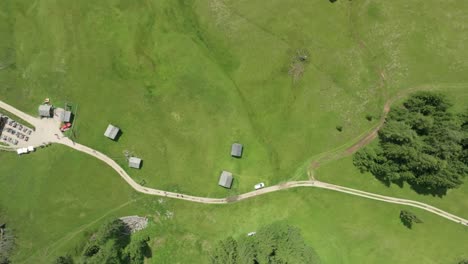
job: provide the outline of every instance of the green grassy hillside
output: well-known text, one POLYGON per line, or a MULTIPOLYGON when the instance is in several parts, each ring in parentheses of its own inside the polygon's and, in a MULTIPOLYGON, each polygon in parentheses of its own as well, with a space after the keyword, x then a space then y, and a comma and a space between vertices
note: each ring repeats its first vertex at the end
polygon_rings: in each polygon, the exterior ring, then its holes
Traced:
POLYGON ((324 0, 285 2, 272 0, 266 7, 262 1, 99 1, 60 2, 52 1, 6 1, 1 2, 0 24, 2 41, 1 51, 0 91, 4 100, 35 115, 37 104, 49 96, 57 106, 70 101, 79 106, 76 125, 78 141, 97 148, 124 164, 122 150, 130 150, 145 160, 143 171, 130 171, 138 181, 145 180, 147 185, 201 195, 224 196, 227 191, 217 188, 216 181, 221 169, 231 170, 236 178, 234 193, 250 190, 255 182, 264 181, 270 184, 301 176, 292 174, 310 157, 348 142, 373 125, 363 118, 367 114, 378 115, 385 100, 397 91, 426 84, 467 82, 465 45, 467 36, 462 13, 464 3, 429 1, 394 1, 388 2, 338 1, 333 4, 324 0), (301 77, 295 82, 288 73, 297 53, 308 55, 301 77), (102 133, 109 122, 122 127, 123 135, 117 144, 102 137, 102 133), (230 143, 240 141, 246 145, 245 157, 239 161, 229 158, 230 143), (343 132, 336 131, 337 124, 343 126, 343 132))
POLYGON ((153 256, 147 263, 208 263, 210 250, 218 240, 230 235, 239 237, 277 220, 283 220, 301 229, 307 243, 315 249, 325 263, 453 263, 460 258, 466 257, 467 228, 421 210, 374 201, 319 189, 307 188, 284 191, 229 205, 205 205, 138 195, 132 192, 123 181, 100 161, 60 146, 53 146, 19 158, 8 153, 0 153, 2 164, 0 168, 0 203, 1 213, 9 227, 13 228, 17 236, 17 246, 12 263, 50 263, 56 256, 81 251, 75 247, 90 236, 92 230, 107 219, 134 214, 150 217, 150 228, 144 231, 151 239, 150 244, 153 256), (398 216, 401 209, 406 209, 416 213, 424 222, 409 230, 401 224, 398 216))
MULTIPOLYGON (((313 156, 351 143, 377 123, 366 121, 366 115, 379 116, 385 102, 396 94, 412 88, 435 87, 452 94, 458 108, 465 106, 468 68, 466 13, 468 2, 449 0, 338 1, 331 3, 327 0, 268 1, 252 0, 104 0, 100 1, 2 0, 0 6, 0 99, 34 115, 39 104, 47 96, 59 107, 70 101, 79 107, 75 122, 77 141, 103 152, 121 164, 136 180, 152 187, 202 196, 223 197, 252 190, 254 184, 262 181, 269 185, 288 180, 306 178, 305 169, 313 156), (233 189, 228 191, 216 185, 221 170, 233 171, 235 179, 233 189), (129 170, 124 157, 123 150, 128 150, 145 160, 141 170, 129 170), (109 122, 119 126, 124 132, 117 143, 102 136, 109 122), (229 157, 230 145, 236 141, 244 143, 245 151, 242 160, 229 157), (336 126, 343 126, 343 132, 336 131, 336 126)), ((156 219, 152 231, 153 263, 204 263, 215 240, 231 235, 239 236, 277 219, 285 219, 301 228, 307 240, 327 263, 452 263, 466 256, 466 229, 436 216, 413 210, 426 222, 409 231, 399 223, 398 213, 401 207, 313 189, 287 191, 223 207, 169 201, 163 206, 154 199, 134 194, 114 172, 98 161, 66 149, 54 146, 27 156, 0 153, 0 207, 18 234, 17 263, 43 263, 70 249, 92 228, 108 217, 133 214, 154 216, 167 210, 175 212, 173 220, 156 219)), ((370 176, 359 175, 348 160, 329 163, 315 173, 318 179, 380 193, 421 200, 466 217, 466 200, 466 185, 443 198, 421 197, 409 190, 379 186, 370 176)))

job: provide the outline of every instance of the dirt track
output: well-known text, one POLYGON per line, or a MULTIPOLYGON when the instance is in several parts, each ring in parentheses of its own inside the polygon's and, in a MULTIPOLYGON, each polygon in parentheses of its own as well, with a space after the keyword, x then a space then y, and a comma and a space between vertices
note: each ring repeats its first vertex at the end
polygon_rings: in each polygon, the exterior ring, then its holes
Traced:
MULTIPOLYGON (((426 204, 415 201, 385 196, 380 195, 340 186, 313 180, 305 181, 292 181, 277 185, 271 186, 258 190, 242 194, 234 197, 222 198, 218 198, 200 197, 150 188, 142 186, 137 183, 113 160, 104 154, 98 151, 72 141, 61 134, 58 127, 58 123, 52 119, 39 119, 31 116, 1 101, 0 102, 0 107, 12 113, 28 122, 36 127, 36 130, 41 130, 44 141, 48 142, 61 144, 92 156, 102 161, 111 167, 135 190, 141 193, 207 204, 225 204, 240 201, 264 194, 286 189, 300 187, 313 187, 331 190, 371 199, 385 202, 405 205, 419 208, 438 215, 452 221, 468 226, 468 220, 462 218, 426 204)), ((377 133, 379 126, 352 147, 357 146, 362 146, 371 141, 373 135, 377 133)), ((384 112, 389 112, 391 100, 385 105, 384 112)), ((385 120, 384 115, 380 121, 385 120)))

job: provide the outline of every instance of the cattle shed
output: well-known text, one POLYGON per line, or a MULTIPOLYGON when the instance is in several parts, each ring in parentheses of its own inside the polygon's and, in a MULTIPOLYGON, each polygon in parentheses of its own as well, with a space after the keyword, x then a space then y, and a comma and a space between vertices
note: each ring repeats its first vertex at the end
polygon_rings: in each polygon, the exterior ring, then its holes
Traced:
POLYGON ((233 145, 232 143, 231 152, 231 156, 235 157, 239 157, 239 159, 242 155, 243 149, 243 145, 239 143, 234 143, 233 145))
POLYGON ((65 111, 65 110, 61 112, 61 116, 60 117, 62 122, 67 123, 65 122, 70 122, 72 114, 71 111, 65 111))
POLYGON ((230 189, 232 184, 233 178, 232 174, 231 172, 223 171, 222 172, 220 176, 218 184, 223 187, 226 188, 230 189))
POLYGON ((140 158, 134 157, 130 157, 129 162, 129 167, 133 168, 140 169, 142 160, 140 158))
POLYGON ((47 104, 43 104, 39 106, 38 110, 39 116, 44 117, 51 117, 53 113, 53 110, 51 105, 47 104))
POLYGON ((115 140, 120 130, 119 128, 111 124, 109 124, 104 134, 107 137, 113 140, 115 140))

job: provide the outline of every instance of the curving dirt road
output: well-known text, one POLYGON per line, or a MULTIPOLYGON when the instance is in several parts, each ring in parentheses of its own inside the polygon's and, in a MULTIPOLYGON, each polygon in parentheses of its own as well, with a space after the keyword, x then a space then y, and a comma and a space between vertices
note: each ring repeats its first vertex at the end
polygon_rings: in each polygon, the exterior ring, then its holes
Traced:
POLYGON ((340 186, 313 180, 305 181, 293 181, 280 184, 232 197, 224 198, 218 198, 200 197, 145 187, 138 184, 113 160, 101 152, 75 142, 63 136, 59 129, 59 121, 55 119, 39 119, 31 116, 7 104, 0 100, 0 107, 35 126, 36 132, 40 132, 40 136, 44 143, 58 143, 69 147, 92 156, 104 162, 111 167, 135 190, 141 193, 207 204, 225 204, 240 201, 264 194, 286 189, 300 187, 313 187, 331 190, 389 203, 400 204, 419 208, 438 215, 452 221, 468 226, 468 220, 449 213, 429 205, 420 202, 380 195, 340 186))

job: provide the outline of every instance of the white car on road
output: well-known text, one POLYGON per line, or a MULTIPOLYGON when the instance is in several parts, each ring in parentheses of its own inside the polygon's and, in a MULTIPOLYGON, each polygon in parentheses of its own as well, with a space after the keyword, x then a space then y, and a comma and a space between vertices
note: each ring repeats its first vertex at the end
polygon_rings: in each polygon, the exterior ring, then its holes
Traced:
POLYGON ((254 186, 255 190, 261 189, 265 187, 265 185, 262 181, 262 183, 259 183, 254 186))

